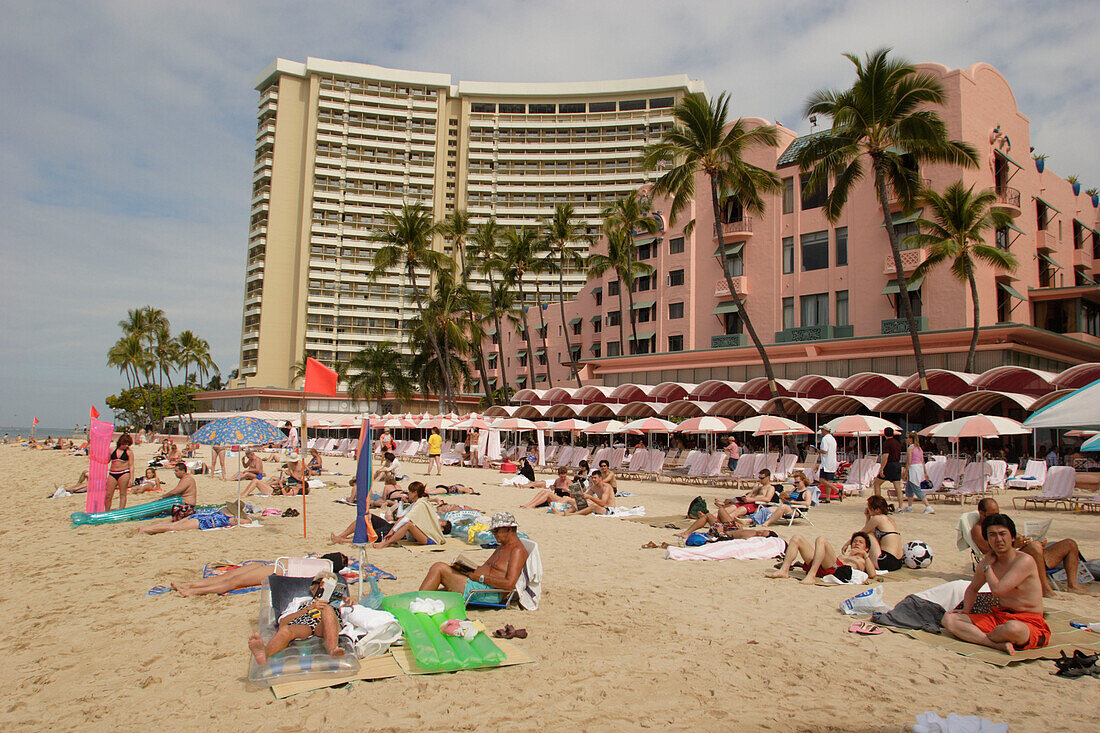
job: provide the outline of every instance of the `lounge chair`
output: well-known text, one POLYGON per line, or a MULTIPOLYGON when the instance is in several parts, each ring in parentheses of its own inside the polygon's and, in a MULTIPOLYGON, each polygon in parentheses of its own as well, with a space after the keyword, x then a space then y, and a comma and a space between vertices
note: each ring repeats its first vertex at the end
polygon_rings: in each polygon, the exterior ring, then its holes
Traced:
POLYGON ((634 451, 630 458, 628 464, 619 471, 618 475, 624 478, 638 479, 644 475, 649 464, 649 450, 640 448, 634 451))
POLYGON ((513 600, 517 601, 520 608, 527 610, 537 610, 541 596, 541 586, 543 571, 538 544, 531 540, 520 537, 520 541, 528 552, 528 557, 521 575, 514 588, 510 590, 492 589, 473 591, 465 601, 466 607, 507 608, 513 600))
POLYGON ((1013 476, 1006 481, 1007 488, 1026 489, 1035 489, 1041 487, 1045 482, 1047 470, 1047 466, 1044 460, 1037 460, 1029 459, 1022 475, 1013 476))
POLYGON ((776 468, 773 472, 773 480, 782 481, 787 479, 793 470, 798 459, 797 454, 784 454, 779 460, 776 468))
POLYGON ((967 498, 971 497, 980 498, 990 494, 986 481, 986 476, 989 469, 989 464, 984 462, 970 462, 964 469, 958 488, 935 493, 936 498, 947 501, 957 500, 961 503, 965 503, 967 498))
POLYGON ((812 481, 816 481, 819 467, 819 456, 816 452, 812 454, 808 455, 801 468, 806 477, 812 481))
POLYGON ((724 470, 726 463, 726 454, 722 451, 717 451, 708 456, 707 460, 703 469, 698 476, 692 479, 693 482, 701 483, 711 485, 725 485, 729 482, 728 478, 724 476, 724 470))
POLYGON ((687 475, 696 461, 700 460, 701 456, 706 455, 699 451, 693 450, 688 452, 682 464, 668 468, 662 470, 661 475, 672 479, 687 475))
POLYGON ((1079 509, 1083 511, 1100 511, 1100 491, 1092 495, 1076 496, 1072 498, 1073 506, 1074 509, 1079 509))
POLYGON ((1013 507, 1026 509, 1030 503, 1035 508, 1053 505, 1055 509, 1060 505, 1068 509, 1074 504, 1073 497, 1076 481, 1076 469, 1066 466, 1055 466, 1048 469, 1046 476, 1046 480, 1040 493, 1032 497, 1014 497, 1013 502, 1013 507), (1016 502, 1022 499, 1023 507, 1018 507, 1016 502))
POLYGON ((861 495, 865 489, 869 489, 877 473, 878 463, 872 458, 862 458, 855 461, 849 468, 848 477, 839 485, 846 495, 861 495))
POLYGON ((648 464, 643 471, 644 477, 648 480, 656 480, 662 469, 667 456, 667 452, 654 449, 650 451, 648 464))
POLYGON ((626 448, 619 447, 613 450, 610 458, 608 458, 610 469, 614 471, 620 469, 623 465, 626 454, 626 448))
POLYGON ((995 492, 1004 492, 1008 465, 1004 460, 991 460, 987 462, 988 468, 986 478, 986 484, 988 489, 995 492))

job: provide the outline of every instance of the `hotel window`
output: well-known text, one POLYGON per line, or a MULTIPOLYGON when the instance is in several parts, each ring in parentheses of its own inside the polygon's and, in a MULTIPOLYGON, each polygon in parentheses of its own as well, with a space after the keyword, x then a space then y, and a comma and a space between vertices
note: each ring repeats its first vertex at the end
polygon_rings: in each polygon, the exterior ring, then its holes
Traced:
POLYGON ((793 237, 788 237, 782 239, 782 260, 783 274, 789 274, 794 272, 794 241, 793 237))
POLYGON ((674 103, 674 97, 663 97, 661 98, 655 98, 649 99, 649 109, 668 108, 673 107, 674 103))
POLYGON ((683 285, 685 281, 683 269, 669 271, 668 278, 668 286, 676 286, 683 285))
POLYGON ((619 326, 621 323, 621 312, 617 310, 608 313, 607 318, 607 325, 610 327, 619 326))
POLYGON ((598 307, 602 306, 602 299, 603 297, 602 290, 594 292, 594 297, 596 306, 598 307))
MULTIPOLYGON (((571 361, 576 362, 580 360, 581 356, 581 346, 573 346, 571 350, 571 361)), ((560 361, 560 354, 559 359, 560 361)))
POLYGON ((602 332, 603 319, 598 317, 592 321, 594 333, 598 334, 602 332))
POLYGON ((819 270, 828 268, 828 230, 801 235, 801 258, 803 271, 819 270))
POLYGON ((836 291, 835 298, 836 322, 836 326, 849 326, 849 314, 848 310, 849 294, 847 290, 836 291))
POLYGON ((825 326, 829 324, 828 315, 828 293, 820 293, 811 295, 801 296, 800 300, 801 310, 801 327, 825 326))
POLYGON ((794 328, 794 301, 793 297, 786 297, 782 299, 782 324, 783 330, 788 330, 794 328))
POLYGON ((644 260, 656 256, 657 252, 656 242, 650 242, 636 247, 636 260, 644 260))
POLYGON ((619 111, 627 111, 642 110, 646 108, 646 100, 625 100, 619 102, 619 111))
POLYGON ((597 343, 591 347, 591 352, 594 358, 600 358, 602 350, 601 344, 597 343))
POLYGON ((685 241, 683 237, 678 237, 670 240, 670 254, 677 254, 685 252, 685 241))
POLYGON ((612 101, 613 102, 594 102, 589 104, 589 111, 594 113, 601 112, 612 112, 616 110, 616 103, 612 101))
POLYGON ((581 335, 581 320, 577 319, 574 323, 571 324, 572 330, 572 335, 581 335))
POLYGON ((559 113, 566 114, 583 113, 586 111, 584 103, 564 103, 559 105, 559 113))
POLYGON ((613 296, 618 295, 620 291, 620 281, 616 280, 609 283, 608 288, 608 295, 613 296))
POLYGON ((847 227, 840 227, 835 230, 835 254, 836 266, 848 266, 848 236, 847 227))
POLYGON ((683 335, 668 336, 668 352, 683 351, 683 335))
POLYGON ((675 319, 680 319, 684 317, 684 302, 678 302, 668 304, 668 317, 670 320, 675 319))
POLYGON ((1077 250, 1082 248, 1083 240, 1083 227, 1075 218, 1072 223, 1073 229, 1073 241, 1074 249, 1077 250))
POLYGON ((621 355, 620 343, 612 341, 614 342, 608 342, 607 347, 607 353, 609 357, 616 357, 621 355))
POLYGON ((827 184, 823 184, 817 190, 809 190, 807 185, 809 176, 800 176, 801 204, 801 210, 807 210, 822 207, 826 200, 828 192, 827 184))
POLYGON ((1006 251, 1010 249, 1009 229, 1006 227, 1000 227, 995 230, 995 246, 999 249, 1006 251))
POLYGON ((730 256, 725 259, 725 265, 728 272, 731 277, 739 277, 743 275, 743 258, 741 253, 736 253, 738 254, 730 256))
POLYGON ((554 114, 556 111, 556 104, 531 104, 528 108, 529 114, 554 114))
POLYGON ((644 323, 656 320, 656 304, 647 308, 640 308, 635 311, 635 323, 644 323))
POLYGON ((782 183, 783 187, 782 213, 786 214, 793 213, 794 209, 794 186, 793 177, 788 177, 783 179, 782 183))
POLYGON ((1041 200, 1036 198, 1036 208, 1037 228, 1041 231, 1046 230, 1048 222, 1048 218, 1047 205, 1041 200))
POLYGON ((526 104, 502 104, 499 105, 499 110, 501 114, 524 114, 526 111, 526 104))

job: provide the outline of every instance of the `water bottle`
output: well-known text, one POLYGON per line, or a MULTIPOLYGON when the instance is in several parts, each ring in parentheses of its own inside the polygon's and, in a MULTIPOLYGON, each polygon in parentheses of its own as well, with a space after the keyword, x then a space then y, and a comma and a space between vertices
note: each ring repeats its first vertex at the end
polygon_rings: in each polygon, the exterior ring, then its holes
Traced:
POLYGON ((359 605, 375 610, 380 609, 383 595, 377 584, 377 580, 374 575, 370 575, 365 578, 372 588, 368 595, 359 601, 359 605))

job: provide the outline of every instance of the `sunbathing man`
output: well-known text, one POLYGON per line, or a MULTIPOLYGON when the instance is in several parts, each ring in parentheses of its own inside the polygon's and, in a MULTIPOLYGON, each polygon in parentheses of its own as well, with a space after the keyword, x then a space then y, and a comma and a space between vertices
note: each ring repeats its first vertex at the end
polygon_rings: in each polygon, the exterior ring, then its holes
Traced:
POLYGON ((758 473, 759 484, 747 494, 738 498, 736 501, 728 499, 721 501, 716 500, 720 507, 725 510, 729 518, 736 519, 752 513, 758 509, 760 504, 774 502, 776 494, 776 488, 771 481, 771 471, 765 468, 758 473))
POLYGON ((552 506, 551 511, 556 514, 573 515, 582 515, 591 514, 606 515, 615 504, 615 496, 611 485, 603 480, 602 474, 596 472, 590 477, 587 489, 580 493, 580 500, 574 496, 563 498, 563 502, 570 506, 563 511, 559 510, 552 506))
POLYGON ((512 513, 503 512, 493 515, 489 528, 499 545, 486 562, 476 569, 461 570, 447 563, 437 562, 432 565, 420 587, 421 591, 442 589, 463 594, 466 599, 476 591, 498 590, 509 591, 514 589, 527 561, 528 553, 518 536, 518 525, 512 513))
POLYGON ((174 467, 174 473, 178 481, 177 486, 173 489, 166 491, 162 498, 167 498, 175 496, 180 496, 183 502, 183 506, 189 509, 193 509, 197 503, 197 484, 194 478, 189 472, 186 464, 181 461, 176 463, 174 467))
POLYGON ((787 550, 782 564, 778 569, 765 573, 766 578, 787 578, 794 562, 801 556, 803 568, 807 571, 802 583, 811 585, 816 584, 817 579, 832 575, 843 582, 850 582, 852 578, 852 570, 857 569, 867 574, 869 581, 875 577, 875 566, 869 555, 871 545, 869 536, 863 532, 855 532, 846 545, 847 551, 839 555, 824 537, 819 537, 812 543, 806 538, 800 535, 794 535, 788 542, 787 550))
POLYGON ((258 455, 252 450, 246 450, 242 471, 232 477, 232 480, 243 480, 250 481, 254 479, 262 480, 264 477, 264 469, 262 461, 258 455))
POLYGON ((1050 641, 1051 631, 1043 616, 1042 586, 1039 579, 1040 571, 1032 557, 1014 548, 1016 529, 1011 519, 1004 514, 991 514, 981 521, 982 536, 992 551, 978 568, 964 594, 962 610, 946 612, 941 622, 944 629, 961 640, 1003 650, 1013 656, 1017 649, 1032 649, 1044 647, 1050 641), (985 614, 971 614, 979 589, 986 584, 1001 604, 985 614))
POLYGON ((266 646, 258 633, 252 634, 247 643, 258 664, 264 664, 269 657, 285 649, 294 641, 316 635, 322 638, 327 653, 333 656, 342 656, 345 652, 339 645, 340 616, 333 607, 348 601, 345 584, 333 573, 325 571, 316 575, 310 585, 310 596, 292 599, 279 621, 277 631, 266 646), (341 585, 344 590, 336 591, 341 585))
POLYGON ((603 482, 610 485, 613 493, 617 495, 617 481, 616 476, 610 468, 609 462, 605 459, 599 462, 598 467, 603 482))
MULTIPOLYGON (((1020 536, 1014 540, 1014 547, 1033 558, 1040 570, 1039 576, 1044 596, 1051 596, 1054 590, 1046 572, 1063 564, 1067 578, 1067 591, 1077 593, 1088 593, 1078 584, 1077 575, 1080 558, 1078 544, 1074 539, 1065 539, 1055 542, 1046 543, 1024 536, 1020 536)), ((987 557, 991 549, 982 532, 982 523, 986 517, 1000 513, 996 499, 984 498, 978 502, 978 521, 971 529, 970 534, 975 546, 987 557)))
MULTIPOLYGON (((224 594, 236 589, 253 587, 261 585, 264 579, 273 574, 282 575, 281 568, 277 568, 275 561, 252 563, 234 568, 220 575, 191 582, 171 583, 171 587, 185 597, 209 594, 224 594)), ((334 573, 338 573, 348 565, 348 558, 341 553, 330 553, 320 557, 332 561, 334 573)))

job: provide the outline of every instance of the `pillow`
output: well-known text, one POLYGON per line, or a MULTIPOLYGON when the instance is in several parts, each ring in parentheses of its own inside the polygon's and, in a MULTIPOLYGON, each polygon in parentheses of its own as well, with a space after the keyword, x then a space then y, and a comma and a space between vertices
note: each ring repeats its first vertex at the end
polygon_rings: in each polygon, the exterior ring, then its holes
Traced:
POLYGON ((268 578, 271 597, 271 603, 276 623, 287 607, 290 601, 295 598, 310 595, 309 588, 312 578, 289 577, 273 574, 268 578))

